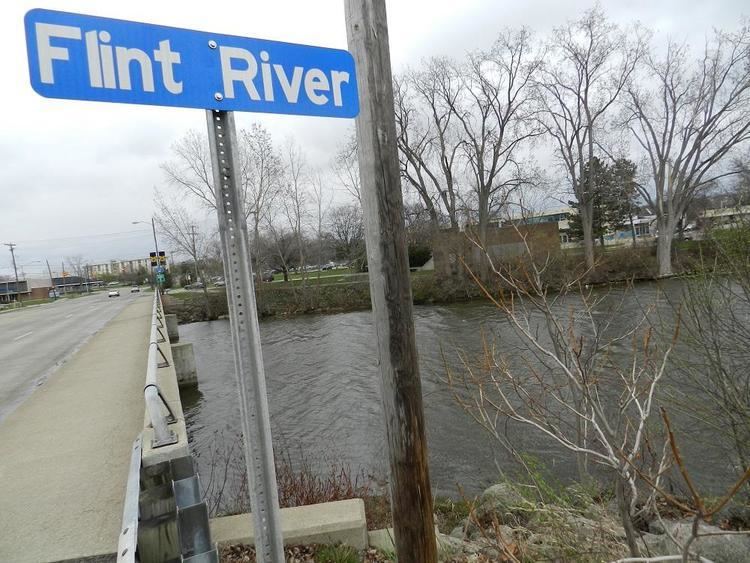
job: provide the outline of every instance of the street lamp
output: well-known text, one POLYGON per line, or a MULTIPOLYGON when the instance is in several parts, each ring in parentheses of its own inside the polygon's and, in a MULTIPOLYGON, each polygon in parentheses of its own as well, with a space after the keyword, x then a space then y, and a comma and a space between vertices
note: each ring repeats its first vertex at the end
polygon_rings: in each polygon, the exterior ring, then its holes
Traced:
MULTIPOLYGON (((155 227, 155 222, 153 216, 152 217, 150 223, 152 227, 153 236, 154 240, 156 254, 157 260, 157 265, 159 261, 159 252, 157 239, 155 227)), ((160 285, 158 281, 158 278, 155 274, 155 285, 157 286, 157 290, 161 291, 160 285)), ((132 221, 132 224, 148 224, 148 222, 142 221, 132 221)))

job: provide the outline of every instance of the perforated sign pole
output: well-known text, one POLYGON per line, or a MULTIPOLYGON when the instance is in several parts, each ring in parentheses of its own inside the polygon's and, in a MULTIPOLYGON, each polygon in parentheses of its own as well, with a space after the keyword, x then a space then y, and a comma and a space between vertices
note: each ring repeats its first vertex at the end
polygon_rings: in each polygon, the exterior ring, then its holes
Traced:
POLYGON ((283 563, 284 559, 270 421, 253 279, 246 225, 238 185, 239 181, 238 156, 233 112, 207 110, 207 118, 221 246, 229 308, 236 376, 239 392, 241 420, 244 439, 244 450, 250 487, 251 503, 255 532, 256 559, 260 562, 283 563))

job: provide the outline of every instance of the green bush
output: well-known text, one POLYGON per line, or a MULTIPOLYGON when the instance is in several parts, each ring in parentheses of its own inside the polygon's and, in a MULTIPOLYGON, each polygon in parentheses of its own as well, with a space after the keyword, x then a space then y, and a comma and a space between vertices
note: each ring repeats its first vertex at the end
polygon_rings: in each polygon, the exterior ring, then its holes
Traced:
POLYGON ((409 244, 408 249, 409 267, 414 268, 421 267, 428 262, 432 255, 432 252, 429 246, 422 244, 418 244, 409 244))

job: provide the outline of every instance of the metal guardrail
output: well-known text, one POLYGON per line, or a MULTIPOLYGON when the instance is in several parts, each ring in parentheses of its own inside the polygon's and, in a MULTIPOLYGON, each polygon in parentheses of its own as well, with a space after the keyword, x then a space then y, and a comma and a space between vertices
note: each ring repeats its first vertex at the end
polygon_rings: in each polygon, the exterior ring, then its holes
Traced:
POLYGON ((139 508, 139 482, 142 450, 141 445, 142 438, 140 434, 134 442, 132 451, 123 509, 122 529, 118 540, 117 563, 136 563, 136 557, 138 534, 139 508))
POLYGON ((146 378, 144 389, 144 396, 146 407, 154 432, 154 438, 151 445, 155 448, 177 443, 178 439, 176 434, 169 428, 169 424, 176 422, 176 418, 163 395, 158 385, 157 376, 158 369, 170 366, 167 358, 159 347, 160 343, 167 342, 162 332, 165 328, 163 309, 159 292, 156 289, 153 302, 151 329, 149 343, 146 378), (166 407, 167 415, 162 411, 166 407), (161 362, 157 357, 161 355, 161 362))
MULTIPOLYGON (((126 489, 121 532, 118 540, 117 563, 160 562, 169 553, 167 559, 187 563, 220 563, 216 544, 212 544, 207 505, 201 498, 200 485, 191 456, 172 457, 150 468, 154 473, 142 473, 143 433, 134 441, 126 489), (140 529, 145 520, 146 533, 143 538, 140 529), (170 492, 165 497, 164 486, 170 486, 170 492), (176 528, 177 535, 170 533, 176 528), (161 530, 154 535, 155 528, 161 530)), ((160 389, 157 377, 158 369, 170 366, 169 361, 159 345, 170 345, 164 334, 165 320, 160 295, 157 289, 153 302, 144 393, 146 408, 153 432, 152 449, 179 442, 178 437, 168 426, 177 420, 160 389)))

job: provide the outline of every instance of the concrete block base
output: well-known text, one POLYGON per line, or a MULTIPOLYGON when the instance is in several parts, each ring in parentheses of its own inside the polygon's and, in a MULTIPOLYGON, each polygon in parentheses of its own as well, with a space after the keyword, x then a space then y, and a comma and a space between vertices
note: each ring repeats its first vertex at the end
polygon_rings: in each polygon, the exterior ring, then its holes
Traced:
POLYGON ((165 317, 168 336, 171 343, 177 343, 179 339, 178 319, 176 314, 166 314, 165 317))
POLYGON ((188 386, 197 384, 197 373, 192 343, 179 343, 171 345, 172 355, 178 383, 178 387, 188 386))
MULTIPOLYGON (((358 549, 365 549, 368 545, 368 540, 364 504, 361 499, 346 500, 306 506, 281 509, 281 520, 284 545, 317 544, 327 544, 342 543, 358 549)), ((210 520, 212 539, 220 546, 231 544, 254 544, 254 526, 251 513, 217 518, 210 520)))

